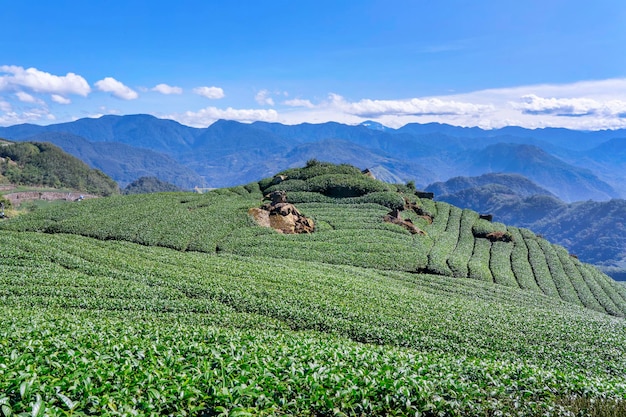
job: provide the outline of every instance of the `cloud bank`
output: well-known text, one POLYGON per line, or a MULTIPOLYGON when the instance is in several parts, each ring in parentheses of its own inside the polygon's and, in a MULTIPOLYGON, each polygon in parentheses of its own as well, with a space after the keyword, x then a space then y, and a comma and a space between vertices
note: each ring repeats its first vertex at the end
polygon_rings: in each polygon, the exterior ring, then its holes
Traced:
POLYGON ((229 107, 226 109, 220 109, 216 107, 208 107, 195 112, 191 111, 171 114, 164 117, 175 120, 183 124, 194 127, 205 127, 220 119, 240 121, 241 122, 268 121, 278 121, 278 112, 272 109, 236 109, 229 107))
POLYGON ((105 77, 92 84, 95 92, 88 100, 83 99, 92 93, 92 88, 85 78, 72 72, 59 76, 34 68, 26 68, 14 65, 0 65, 0 125, 7 125, 27 122, 44 124, 60 118, 64 121, 90 114, 100 114, 99 106, 105 105, 102 92, 128 102, 123 105, 122 113, 148 113, 160 117, 167 117, 192 126, 207 126, 220 118, 248 122, 259 120, 293 124, 306 122, 319 123, 331 121, 354 124, 370 119, 391 127, 399 127, 412 122, 424 123, 435 122, 463 126, 476 126, 489 129, 512 125, 529 128, 558 127, 587 130, 626 128, 626 78, 583 81, 566 84, 547 84, 527 85, 432 96, 385 99, 365 96, 352 98, 332 92, 323 92, 321 97, 310 98, 299 96, 290 100, 288 93, 279 89, 259 89, 253 97, 229 97, 228 108, 205 107, 200 97, 217 101, 225 97, 224 89, 214 86, 201 86, 184 91, 182 87, 161 83, 151 88, 142 88, 143 92, 154 92, 164 95, 180 95, 182 99, 158 101, 158 95, 152 94, 140 97, 136 91, 112 77, 105 77))
POLYGON ((588 98, 545 98, 530 94, 521 97, 520 103, 513 103, 514 107, 521 110, 524 114, 541 115, 552 115, 570 117, 590 116, 595 115, 603 117, 617 117, 622 118, 626 117, 626 101, 618 100, 609 100, 604 102, 588 98))

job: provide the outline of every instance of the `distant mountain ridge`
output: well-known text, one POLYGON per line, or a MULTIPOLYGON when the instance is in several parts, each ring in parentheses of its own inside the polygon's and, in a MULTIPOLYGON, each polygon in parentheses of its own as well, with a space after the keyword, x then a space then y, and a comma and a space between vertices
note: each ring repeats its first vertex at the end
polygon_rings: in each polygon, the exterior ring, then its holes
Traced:
POLYGON ((46 126, 20 125, 0 128, 0 136, 15 140, 27 140, 45 133, 48 139, 74 155, 101 169, 123 185, 141 176, 153 176, 186 189, 192 186, 225 187, 256 180, 279 170, 300 165, 306 160, 314 158, 352 164, 362 168, 376 167, 390 179, 411 180, 421 187, 456 176, 473 176, 495 172, 521 173, 565 201, 604 200, 626 196, 626 181, 618 170, 624 167, 620 159, 611 157, 613 153, 626 150, 626 130, 585 132, 562 129, 527 129, 516 127, 488 130, 437 124, 409 124, 398 129, 389 128, 371 121, 354 126, 332 122, 317 124, 284 125, 279 123, 255 122, 250 124, 221 120, 206 128, 193 128, 147 115, 108 116, 97 119, 82 119, 72 122, 46 126), (76 147, 76 138, 68 138, 65 134, 80 136, 97 147, 115 143, 127 145, 123 152, 115 153, 113 149, 122 145, 113 145, 105 151, 76 147))

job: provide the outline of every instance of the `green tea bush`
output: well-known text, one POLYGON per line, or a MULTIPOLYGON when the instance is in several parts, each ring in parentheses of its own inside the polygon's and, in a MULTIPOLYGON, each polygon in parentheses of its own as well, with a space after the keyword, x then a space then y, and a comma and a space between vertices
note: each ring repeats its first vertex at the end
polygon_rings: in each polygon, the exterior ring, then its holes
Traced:
POLYGON ((302 191, 300 192, 289 192, 287 195, 287 202, 294 204, 320 203, 334 204, 339 204, 341 203, 340 199, 335 199, 316 192, 308 192, 302 191))
POLYGON ((485 239, 475 239, 473 253, 468 263, 469 277, 475 279, 488 282, 494 282, 492 273, 489 266, 490 262, 490 258, 491 242, 485 239))
POLYGON ((475 237, 472 232, 472 227, 474 223, 478 218, 478 214, 473 211, 465 209, 462 212, 460 223, 459 235, 457 244, 454 250, 448 259, 448 264, 452 272, 455 277, 469 277, 468 263, 471 257, 473 250, 475 237))
POLYGON ((571 282, 578 296, 585 307, 598 311, 604 312, 606 311, 600 304, 593 294, 589 287, 584 280, 577 264, 580 264, 580 262, 571 257, 565 248, 556 246, 552 246, 558 256, 566 276, 571 282))
POLYGON ((531 239, 525 237, 529 235, 521 229, 522 234, 524 237, 528 249, 529 259, 534 275, 538 285, 544 294, 553 297, 559 297, 559 292, 551 275, 550 274, 550 270, 544 253, 538 242, 539 239, 533 234, 531 239))
POLYGON ((402 209, 404 206, 404 200, 401 194, 394 192, 385 191, 381 192, 372 192, 360 197, 351 198, 346 200, 351 200, 352 204, 368 203, 377 204, 384 206, 390 209, 402 209))
POLYGON ((595 268, 591 268, 584 264, 579 264, 579 270, 583 278, 583 279, 590 289, 594 297, 605 310, 609 314, 618 316, 622 314, 621 310, 618 306, 607 293, 604 287, 598 282, 595 268))
POLYGON ((618 311, 611 311, 610 314, 611 314, 623 317, 626 313, 626 304, 620 294, 620 292, 616 289, 621 285, 615 282, 595 268, 585 264, 584 266, 590 273, 616 307, 618 311))
POLYGON ((244 186, 244 187, 248 192, 248 193, 256 195, 261 194, 261 190, 260 187, 259 182, 253 182, 251 183, 244 186))
MULTIPOLYGON (((456 247, 459 240, 459 233, 462 211, 459 207, 449 206, 448 219, 446 227, 432 247, 428 257, 428 270, 432 273, 449 276, 453 276, 453 272, 448 265, 448 259, 456 247)), ((446 216, 440 216, 441 219, 446 216)))
POLYGON ((559 257, 551 243, 544 239, 538 239, 537 241, 540 247, 543 252, 550 271, 550 275, 556 286, 559 292, 560 297, 565 300, 573 303, 583 305, 579 298, 574 287, 564 270, 559 257))
POLYGON ((316 163, 310 164, 303 168, 295 168, 286 170, 279 173, 281 175, 285 175, 289 179, 295 179, 306 180, 323 175, 343 175, 360 177, 361 176, 365 177, 359 168, 346 164, 336 164, 321 162, 314 162, 316 163))
POLYGON ((482 238, 486 237, 489 233, 499 232, 506 233, 507 229, 506 225, 498 222, 490 222, 484 219, 478 219, 473 226, 473 230, 474 236, 482 238))
POLYGON ((293 204, 304 203, 320 203, 337 204, 357 206, 364 204, 375 204, 386 207, 390 209, 402 209, 404 206, 404 200, 400 194, 393 192, 373 192, 359 197, 337 198, 330 197, 316 192, 291 192, 287 193, 287 201, 293 204))
POLYGON ((265 189, 265 193, 270 193, 274 191, 280 190, 288 192, 288 193, 293 192, 305 192, 309 191, 310 187, 305 180, 297 179, 288 179, 281 182, 270 186, 265 189))
POLYGON ((518 228, 512 227, 508 227, 507 229, 513 238, 513 247, 511 255, 511 267, 515 275, 516 280, 520 288, 537 292, 542 292, 538 285, 529 261, 529 253, 524 239, 518 228))
POLYGON ((345 174, 327 174, 314 177, 307 181, 310 187, 310 191, 318 192, 331 197, 358 197, 369 193, 389 191, 392 187, 384 183, 363 175, 357 176, 345 174))
POLYGON ((519 287, 518 283, 513 272, 511 264, 511 255, 513 248, 513 244, 509 242, 493 242, 491 246, 490 261, 490 267, 494 280, 498 284, 505 285, 511 287, 519 287))

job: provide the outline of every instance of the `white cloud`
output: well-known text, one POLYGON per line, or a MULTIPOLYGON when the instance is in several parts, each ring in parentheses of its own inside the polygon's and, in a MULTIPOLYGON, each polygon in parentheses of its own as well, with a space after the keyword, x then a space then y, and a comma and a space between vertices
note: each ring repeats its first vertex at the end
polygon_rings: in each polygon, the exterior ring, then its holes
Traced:
POLYGON ((111 77, 107 77, 103 79, 96 82, 95 85, 100 91, 106 92, 110 92, 114 96, 121 99, 126 100, 132 100, 138 98, 138 93, 122 83, 111 77))
POLYGON ((30 109, 26 111, 19 113, 10 109, 6 110, 4 109, 1 100, 0 103, 0 110, 4 111, 4 113, 0 113, 0 125, 5 126, 16 125, 14 124, 31 123, 45 121, 51 122, 56 119, 54 115, 50 113, 46 108, 30 109))
POLYGON ((193 93, 200 95, 209 99, 220 99, 225 97, 223 89, 218 87, 213 86, 209 87, 204 86, 200 87, 193 88, 193 93))
POLYGON ((0 111, 4 112, 8 112, 12 111, 12 107, 10 103, 1 99, 0 100, 0 111))
POLYGON ((18 91, 15 95, 21 102, 30 103, 43 104, 42 100, 38 99, 31 95, 22 91, 18 91))
POLYGON ((182 94, 183 91, 182 88, 174 86, 170 86, 166 84, 162 83, 161 83, 152 88, 151 90, 154 91, 167 95, 176 94, 182 94))
POLYGON ((255 96, 255 100, 258 104, 263 105, 267 105, 272 106, 276 105, 269 91, 264 89, 265 90, 260 90, 255 96))
POLYGON ((278 118, 278 113, 272 109, 235 109, 230 107, 226 109, 221 109, 214 107, 207 107, 196 112, 188 111, 184 113, 179 113, 166 116, 164 117, 172 119, 186 125, 196 127, 205 127, 220 119, 240 121, 241 122, 266 121, 276 121, 278 118))
POLYGON ((71 100, 67 98, 60 95, 54 94, 52 94, 51 97, 52 101, 53 101, 60 104, 70 104, 71 102, 71 100))
POLYGON ((66 94, 71 94, 87 96, 91 90, 86 80, 82 77, 73 73, 68 73, 64 76, 58 76, 32 68, 25 69, 19 66, 12 66, 4 65, 0 67, 0 74, 4 73, 9 75, 0 75, 0 91, 5 90, 15 90, 23 88, 29 89, 37 93, 66 94))
POLYGON ((313 109, 315 106, 310 100, 302 99, 290 99, 292 100, 287 100, 282 103, 283 104, 292 107, 301 107, 313 109))
POLYGON ((493 110, 493 106, 476 104, 468 102, 462 102, 437 98, 431 98, 425 99, 415 98, 404 100, 378 100, 364 99, 357 102, 347 102, 343 97, 331 93, 330 98, 332 104, 347 113, 368 118, 374 118, 386 115, 401 116, 447 115, 466 115, 489 111, 493 110))
POLYGON ((611 100, 604 102, 588 98, 545 98, 532 94, 521 96, 520 102, 512 102, 512 106, 520 110, 525 114, 540 115, 571 116, 570 117, 588 116, 595 115, 605 117, 626 117, 626 101, 618 100, 611 100))

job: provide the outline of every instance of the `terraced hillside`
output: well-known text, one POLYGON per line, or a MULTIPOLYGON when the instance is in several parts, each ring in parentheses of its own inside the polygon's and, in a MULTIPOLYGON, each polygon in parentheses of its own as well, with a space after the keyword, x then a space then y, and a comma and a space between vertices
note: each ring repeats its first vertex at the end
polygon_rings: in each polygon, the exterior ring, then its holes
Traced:
POLYGON ((204 195, 184 194, 160 194, 136 197, 118 197, 53 208, 8 223, 4 226, 12 230, 78 234, 105 240, 123 240, 151 246, 162 246, 182 251, 218 252, 249 256, 313 261, 386 270, 426 273, 459 278, 469 278, 539 293, 622 318, 626 315, 626 291, 613 280, 527 229, 519 229, 481 219, 476 212, 418 197, 405 187, 383 183, 362 175, 355 167, 319 164, 308 168, 286 171, 282 174, 287 180, 274 185, 270 179, 240 187, 218 190, 204 195), (317 223, 316 233, 304 235, 284 235, 255 225, 245 213, 251 207, 259 205, 265 193, 278 190, 286 191, 288 200, 317 223), (400 226, 383 222, 382 218, 392 209, 404 207, 406 198, 430 218, 428 220, 413 210, 405 210, 401 213, 426 233, 413 235, 400 226))
POLYGON ((529 231, 482 220, 477 213, 419 197, 409 186, 385 184, 364 176, 354 167, 312 163, 305 168, 285 171, 282 177, 205 194, 173 193, 109 197, 47 208, 0 223, 0 315, 0 413, 39 415, 332 415, 548 415, 618 415, 626 411, 626 288, 529 231), (247 213, 250 207, 260 207, 264 193, 283 190, 299 211, 315 220, 315 233, 287 235, 257 225, 247 213), (423 233, 411 233, 407 228, 382 221, 393 209, 423 233))

